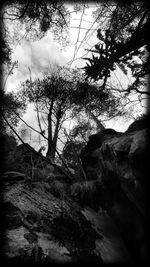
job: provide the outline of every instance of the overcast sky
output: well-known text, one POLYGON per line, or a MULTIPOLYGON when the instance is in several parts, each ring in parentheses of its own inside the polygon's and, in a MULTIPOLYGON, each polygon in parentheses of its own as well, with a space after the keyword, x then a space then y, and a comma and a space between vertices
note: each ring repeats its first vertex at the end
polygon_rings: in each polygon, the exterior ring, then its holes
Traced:
MULTIPOLYGON (((78 28, 79 26, 82 13, 81 12, 77 14, 72 13, 70 28, 70 43, 65 50, 62 47, 58 42, 54 41, 53 36, 49 31, 45 37, 38 41, 29 41, 22 39, 14 49, 12 56, 12 60, 18 61, 18 68, 15 69, 12 75, 8 77, 7 82, 5 86, 6 91, 15 91, 19 86, 20 82, 25 81, 29 76, 29 67, 32 73, 32 78, 36 77, 40 77, 45 70, 49 68, 49 65, 54 65, 52 64, 57 63, 60 65, 66 65, 72 67, 81 67, 85 66, 85 61, 80 58, 87 53, 86 48, 90 48, 99 41, 96 36, 96 24, 91 16, 92 12, 96 7, 92 3, 90 8, 86 9, 83 17, 82 22, 80 33, 78 28), (72 64, 70 65, 67 64, 73 60, 72 64), (91 30, 87 31, 88 30, 91 26, 91 30)), ((133 120, 114 120, 106 123, 106 127, 111 127, 118 131, 122 131, 126 130, 128 126, 133 120)), ((36 120, 30 106, 30 110, 25 114, 24 118, 29 124, 33 125, 36 120)), ((121 77, 121 72, 115 75, 119 75, 118 79, 122 86, 126 86, 129 82, 127 78, 121 77)), ((72 11, 72 4, 66 6, 72 11)), ((13 25, 10 26, 13 27, 13 25)))
MULTIPOLYGON (((96 36, 96 28, 94 23, 92 28, 93 30, 86 33, 86 28, 88 29, 92 24, 93 20, 94 21, 91 15, 95 9, 95 5, 93 8, 86 9, 82 22, 82 28, 80 31, 79 39, 76 46, 76 42, 78 37, 78 27, 80 23, 80 19, 82 14, 81 12, 77 14, 73 13, 72 14, 69 37, 70 39, 70 44, 64 49, 59 43, 55 41, 51 32, 49 31, 45 37, 38 41, 29 41, 22 39, 19 43, 13 50, 12 58, 14 61, 18 61, 18 68, 14 70, 14 73, 8 78, 7 83, 5 87, 7 91, 15 90, 18 86, 21 81, 26 80, 29 76, 29 66, 33 76, 39 76, 45 69, 49 68, 49 64, 57 63, 61 65, 65 65, 73 67, 82 67, 86 64, 82 59, 76 60, 78 58, 82 56, 86 53, 85 48, 88 48, 96 43, 98 40, 96 36), (74 59, 74 62, 70 65, 67 64, 74 59), (81 40, 83 42, 81 45, 81 40)), ((72 5, 67 5, 70 11, 72 11, 72 5)))

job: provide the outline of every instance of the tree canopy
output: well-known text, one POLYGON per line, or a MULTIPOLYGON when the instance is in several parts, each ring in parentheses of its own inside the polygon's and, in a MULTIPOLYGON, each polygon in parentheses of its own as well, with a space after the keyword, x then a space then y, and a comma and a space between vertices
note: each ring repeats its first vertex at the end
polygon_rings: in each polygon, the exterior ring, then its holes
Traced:
POLYGON ((37 118, 40 131, 43 137, 47 136, 48 144, 48 148, 47 155, 54 159, 55 157, 56 148, 58 136, 60 130, 63 122, 67 119, 67 111, 70 110, 70 107, 72 99, 72 90, 75 84, 68 78, 67 80, 67 68, 65 73, 64 68, 58 67, 51 73, 45 75, 42 79, 36 78, 33 82, 32 79, 28 80, 21 84, 21 89, 19 93, 19 97, 23 100, 24 99, 34 104, 34 107, 37 114, 37 118), (45 130, 43 126, 42 120, 44 124, 45 130))
POLYGON ((21 84, 21 88, 18 95, 23 103, 27 101, 34 104, 34 107, 37 114, 37 118, 40 132, 43 136, 47 135, 48 147, 47 156, 52 156, 50 157, 55 158, 55 154, 59 132, 62 128, 63 123, 70 118, 74 118, 79 115, 80 112, 85 114, 93 119, 99 127, 103 127, 97 117, 102 116, 107 116, 117 114, 119 110, 120 101, 109 90, 103 89, 103 90, 97 85, 95 85, 85 80, 83 76, 79 72, 75 70, 71 71, 66 68, 58 66, 52 73, 46 74, 42 79, 36 78, 33 82, 31 78, 27 80, 21 84), (45 130, 43 127, 44 124, 45 130))
MULTIPOLYGON (((123 1, 108 1, 96 3, 96 10, 92 13, 95 20, 92 25, 96 25, 98 43, 88 50, 92 56, 84 57, 88 62, 83 71, 70 69, 69 67, 59 68, 54 72, 46 74, 41 78, 36 78, 32 80, 30 70, 30 78, 21 84, 20 91, 17 95, 13 94, 4 94, 5 111, 3 108, 3 115, 7 117, 10 123, 16 125, 25 110, 28 103, 33 103, 36 112, 39 129, 37 133, 47 140, 48 145, 47 156, 55 158, 57 143, 64 122, 67 118, 76 119, 77 125, 73 128, 77 138, 84 129, 87 129, 88 134, 91 128, 99 130, 105 127, 103 120, 126 114, 127 111, 126 106, 128 104, 127 97, 132 91, 149 96, 149 92, 145 88, 145 76, 149 74, 149 57, 148 53, 150 48, 148 37, 150 23, 149 16, 149 5, 145 3, 133 1, 127 4, 123 1), (125 88, 118 89, 115 83, 111 82, 111 76, 114 71, 120 69, 126 77, 130 70, 132 77, 132 82, 125 88), (117 91, 125 92, 123 96, 118 95, 117 91), (96 127, 90 123, 95 121, 96 127)), ((19 1, 9 1, 1 14, 1 18, 3 22, 3 31, 0 32, 0 39, 3 36, 2 46, 0 52, 2 63, 9 63, 11 68, 13 64, 11 60, 11 50, 14 43, 20 42, 20 38, 25 38, 28 40, 41 40, 50 30, 53 34, 54 38, 66 45, 68 42, 68 32, 71 13, 67 8, 63 1, 19 1), (13 25, 12 32, 8 30, 6 21, 12 22, 13 25)), ((75 55, 82 42, 80 38, 81 24, 85 10, 88 6, 87 2, 82 5, 74 5, 74 12, 80 12, 81 17, 78 29, 77 39, 74 52, 73 60, 75 60, 75 55), (76 46, 80 41, 80 45, 76 46)), ((87 31, 93 30, 91 25, 87 31)), ((69 150, 73 145, 68 144, 69 150)), ((78 147, 78 140, 74 140, 78 147)), ((86 40, 86 34, 82 41, 86 40)))
POLYGON ((109 116, 109 115, 113 116, 114 114, 118 112, 119 106, 121 104, 120 99, 115 96, 115 95, 105 88, 97 84, 94 84, 89 81, 85 80, 81 81, 77 81, 77 89, 74 93, 75 111, 78 112, 83 111, 85 110, 87 114, 95 114, 96 118, 104 114, 109 116))
POLYGON ((65 6, 63 1, 42 1, 44 0, 38 1, 37 0, 31 1, 27 1, 29 0, 23 1, 18 0, 16 1, 9 1, 5 7, 1 17, 4 20, 17 21, 23 25, 24 23, 25 27, 24 29, 25 33, 25 36, 29 35, 29 38, 34 35, 34 38, 41 38, 46 34, 48 30, 52 30, 55 36, 55 37, 60 39, 63 38, 63 34, 67 29, 69 22, 70 16, 68 11, 65 6))

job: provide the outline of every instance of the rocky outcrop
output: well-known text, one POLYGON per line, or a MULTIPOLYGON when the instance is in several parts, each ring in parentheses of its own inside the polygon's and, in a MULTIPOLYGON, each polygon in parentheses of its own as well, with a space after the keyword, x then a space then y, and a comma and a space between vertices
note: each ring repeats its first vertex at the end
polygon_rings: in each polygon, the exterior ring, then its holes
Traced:
POLYGON ((36 165, 32 166, 33 158, 30 152, 23 147, 15 148, 14 157, 23 164, 27 164, 28 159, 32 158, 32 162, 28 162, 34 174, 28 175, 19 169, 11 169, 3 174, 2 178, 3 184, 3 205, 5 212, 3 228, 5 234, 4 253, 6 258, 15 261, 23 261, 50 263, 100 263, 132 263, 146 260, 146 251, 147 245, 146 241, 145 224, 147 221, 147 216, 145 208, 145 181, 147 178, 146 170, 148 166, 147 155, 146 151, 149 132, 148 126, 140 123, 140 125, 144 125, 139 130, 136 122, 136 129, 132 126, 132 131, 127 131, 124 133, 118 133, 110 129, 97 134, 89 138, 89 142, 86 147, 82 150, 82 160, 84 169, 87 179, 74 180, 70 182, 66 176, 53 166, 42 165, 38 157, 34 159, 36 165))
POLYGON ((139 131, 143 129, 148 128, 150 124, 150 112, 146 114, 142 117, 134 121, 128 128, 126 132, 132 132, 139 131))
POLYGON ((52 194, 52 188, 50 184, 44 182, 40 183, 36 183, 16 181, 17 182, 12 184, 8 183, 5 183, 3 188, 4 200, 3 206, 6 211, 4 225, 6 226, 5 233, 6 237, 4 250, 6 255, 9 259, 38 262, 60 263, 79 262, 94 261, 92 262, 102 263, 101 257, 97 255, 95 248, 95 242, 99 237, 98 233, 94 230, 81 212, 81 207, 64 194, 61 186, 59 195, 55 196, 56 192, 52 194))
MULTIPOLYGON (((139 119, 139 126, 137 122, 130 126, 128 131, 119 135, 117 134, 103 139, 101 146, 94 144, 94 149, 91 150, 91 138, 81 154, 83 165, 89 181, 94 180, 100 184, 99 189, 99 195, 98 202, 102 208, 106 210, 109 216, 114 220, 116 225, 120 232, 132 259, 136 261, 144 259, 146 252, 146 242, 145 225, 147 218, 145 196, 145 189, 146 181, 148 178, 146 171, 148 170, 147 149, 149 130, 149 125, 145 123, 145 117, 143 122, 139 119)), ((99 137, 99 132, 95 139, 99 137)))

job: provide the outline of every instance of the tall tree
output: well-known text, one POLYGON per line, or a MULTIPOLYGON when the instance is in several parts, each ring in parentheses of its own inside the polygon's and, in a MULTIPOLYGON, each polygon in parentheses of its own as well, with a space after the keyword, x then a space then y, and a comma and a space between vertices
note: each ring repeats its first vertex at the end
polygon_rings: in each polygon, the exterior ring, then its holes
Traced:
MULTIPOLYGON (((9 94, 6 94, 5 87, 7 80, 13 71, 15 62, 12 62, 12 55, 13 47, 17 45, 23 38, 36 40, 41 38, 45 36, 48 30, 51 30, 54 36, 54 38, 62 42, 63 46, 67 44, 68 40, 67 30, 69 25, 70 15, 63 1, 27 1, 29 0, 22 1, 19 0, 15 1, 8 1, 1 7, 0 20, 1 25, 0 30, 0 62, 1 66, 0 71, 1 81, 3 77, 3 82, 0 93, 1 95, 0 99, 2 103, 0 112, 6 117, 14 127, 19 120, 19 117, 17 117, 21 111, 21 107, 24 103, 19 101, 13 93, 9 94), (18 113, 19 108, 20 112, 18 113)), ((4 127, 6 124, 4 121, 4 127)), ((26 108, 22 106, 23 109, 26 108)))
POLYGON ((68 117, 68 112, 71 108, 71 103, 72 91, 74 84, 69 77, 67 79, 67 69, 65 73, 64 68, 57 68, 54 72, 50 74, 46 74, 43 79, 36 78, 33 82, 31 79, 26 81, 27 82, 22 83, 20 92, 18 96, 29 101, 29 103, 33 103, 37 114, 37 118, 40 130, 41 135, 45 138, 46 137, 48 141, 47 157, 49 157, 53 160, 55 159, 55 155, 58 138, 59 133, 63 123, 68 117), (47 123, 46 129, 43 129, 43 125, 42 120, 47 123))
POLYGON ((44 78, 40 79, 38 78, 33 81, 30 76, 30 80, 26 80, 26 82, 22 83, 18 96, 24 102, 28 101, 29 103, 33 103, 36 111, 39 128, 38 133, 42 135, 48 142, 47 157, 49 157, 53 160, 55 159, 55 155, 58 139, 60 138, 60 134, 63 130, 63 124, 65 120, 76 118, 82 114, 87 118, 89 118, 96 123, 97 129, 101 129, 105 127, 98 118, 104 116, 105 118, 110 116, 115 116, 121 113, 122 115, 122 110, 119 109, 120 105, 120 100, 109 91, 110 90, 102 89, 100 86, 93 84, 89 81, 85 81, 84 76, 78 70, 74 70, 70 71, 69 69, 62 67, 57 67, 53 72, 49 74, 45 74, 44 78))

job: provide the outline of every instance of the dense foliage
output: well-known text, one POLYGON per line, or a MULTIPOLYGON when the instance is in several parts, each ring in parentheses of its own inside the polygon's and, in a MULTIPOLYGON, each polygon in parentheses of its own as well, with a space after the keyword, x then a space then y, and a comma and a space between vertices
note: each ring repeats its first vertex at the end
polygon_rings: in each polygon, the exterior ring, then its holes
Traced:
POLYGON ((149 7, 148 3, 137 2, 133 2, 126 4, 118 1, 117 3, 112 2, 110 5, 106 4, 101 4, 101 5, 95 14, 97 17, 99 13, 99 27, 97 31, 97 37, 100 41, 95 45, 95 49, 91 49, 92 54, 93 52, 92 58, 86 58, 89 62, 84 68, 87 76, 94 80, 103 80, 104 87, 105 86, 107 79, 111 76, 111 72, 115 70, 118 67, 123 71, 126 76, 130 68, 133 78, 135 78, 133 83, 127 88, 127 92, 129 93, 133 90, 139 93, 150 94, 145 89, 144 77, 148 74, 150 70, 149 65, 149 57, 147 53, 150 49, 150 44, 148 40, 148 36, 150 28, 149 11, 149 7), (101 15, 102 9, 105 14, 107 18, 105 25, 101 28, 101 15))

